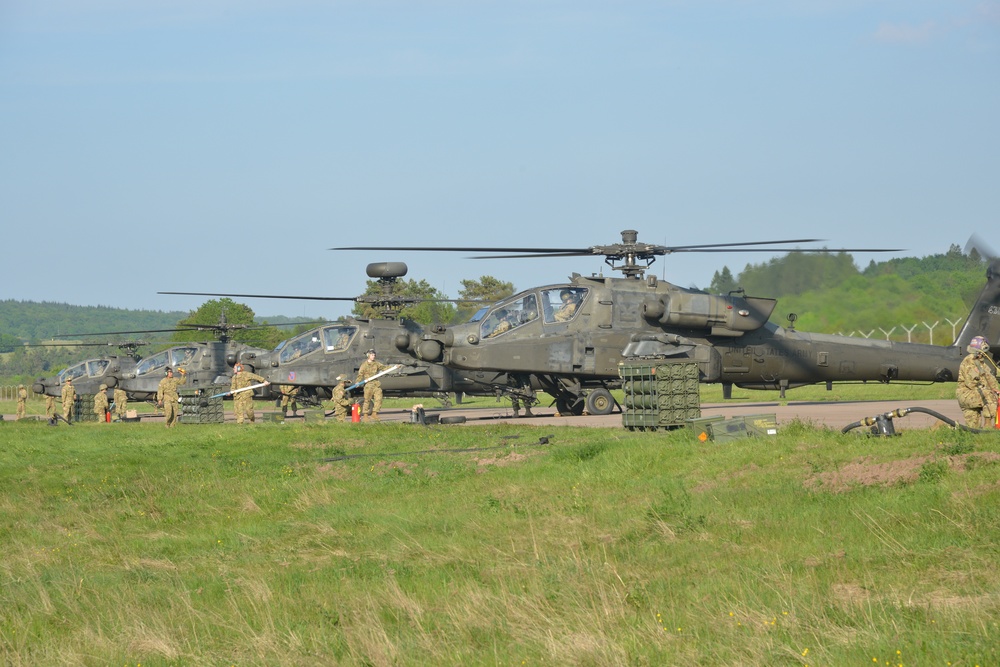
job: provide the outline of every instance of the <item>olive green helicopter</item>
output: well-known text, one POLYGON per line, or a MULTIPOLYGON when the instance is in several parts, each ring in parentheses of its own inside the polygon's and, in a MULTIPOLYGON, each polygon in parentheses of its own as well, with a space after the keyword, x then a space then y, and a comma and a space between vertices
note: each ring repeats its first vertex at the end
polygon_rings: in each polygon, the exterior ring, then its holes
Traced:
POLYGON ((418 299, 400 293, 398 280, 406 275, 408 268, 403 262, 377 262, 366 265, 366 275, 377 280, 375 293, 353 297, 262 294, 233 294, 194 292, 158 292, 162 294, 245 298, 350 301, 367 304, 376 311, 377 316, 368 318, 348 317, 322 325, 281 342, 274 351, 244 350, 238 354, 238 360, 243 366, 264 377, 275 386, 287 385, 301 387, 298 402, 317 404, 330 396, 339 376, 346 376, 353 382, 368 350, 375 350, 377 359, 382 363, 399 366, 394 371, 380 378, 383 394, 395 397, 435 397, 447 406, 453 399, 460 404, 463 395, 506 397, 511 399, 515 406, 523 402, 528 408, 535 401, 533 388, 520 386, 505 373, 486 369, 456 370, 437 363, 417 359, 404 351, 408 341, 425 335, 422 326, 400 314, 404 307, 427 301, 476 303, 468 300, 450 299, 418 299))
POLYGON ((843 382, 954 382, 968 342, 979 334, 994 342, 1000 339, 1000 259, 990 263, 984 288, 954 344, 947 346, 863 339, 795 330, 792 314, 787 328, 769 321, 777 300, 746 295, 741 290, 722 295, 677 286, 645 272, 658 256, 687 252, 889 252, 900 249, 863 248, 834 250, 776 246, 820 242, 814 239, 676 246, 639 243, 635 230, 624 230, 621 243, 580 248, 384 247, 337 247, 330 250, 367 251, 486 252, 476 259, 603 256, 607 265, 625 277, 572 274, 570 281, 527 289, 481 310, 470 321, 454 326, 438 326, 423 332, 402 332, 395 339, 397 348, 424 362, 437 363, 462 372, 498 372, 542 388, 553 396, 561 414, 606 414, 615 409, 611 389, 619 385, 621 364, 660 360, 697 362, 701 383, 722 383, 724 398, 731 398, 732 387, 782 391, 811 384, 843 382))
POLYGON ((61 346, 118 346, 125 354, 85 360, 69 366, 54 376, 38 378, 32 385, 34 393, 59 397, 66 379, 71 379, 77 394, 95 394, 103 384, 109 391, 118 388, 124 390, 130 400, 146 401, 154 399, 166 368, 185 369, 188 389, 229 383, 231 370, 241 353, 267 352, 232 339, 232 331, 259 328, 259 326, 227 322, 224 310, 218 323, 206 324, 182 324, 170 329, 62 334, 56 338, 69 338, 200 331, 213 333, 215 339, 210 341, 196 341, 181 343, 146 357, 138 355, 138 348, 151 343, 128 340, 114 343, 64 342, 61 346))

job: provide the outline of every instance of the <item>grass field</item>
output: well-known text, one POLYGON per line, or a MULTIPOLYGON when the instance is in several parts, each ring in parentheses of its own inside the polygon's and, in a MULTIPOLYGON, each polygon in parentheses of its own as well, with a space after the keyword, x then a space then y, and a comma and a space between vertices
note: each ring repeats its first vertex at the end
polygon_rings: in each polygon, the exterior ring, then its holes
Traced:
POLYGON ((0 656, 5 665, 371 665, 478 664, 525 665, 1000 665, 1000 438, 938 429, 879 439, 788 423, 777 436, 718 444, 697 442, 688 432, 633 433, 612 429, 502 425, 426 428, 411 425, 261 424, 252 427, 89 423, 52 428, 42 422, 0 423, 0 564, 0 656))

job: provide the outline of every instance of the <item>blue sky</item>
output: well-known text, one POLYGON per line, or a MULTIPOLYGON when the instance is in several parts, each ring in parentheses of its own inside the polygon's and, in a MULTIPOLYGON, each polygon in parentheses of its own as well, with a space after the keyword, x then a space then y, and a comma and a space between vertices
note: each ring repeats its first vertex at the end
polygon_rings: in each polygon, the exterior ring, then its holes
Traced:
MULTIPOLYGON (((811 237, 828 239, 828 247, 900 247, 906 251, 877 257, 935 255, 979 232, 989 240, 1000 215, 1000 2, 905 0, 594 2, 588 0, 468 1, 144 0, 0 0, 0 197, 5 235, 1 298, 162 310, 194 309, 205 299, 156 295, 161 290, 352 296, 363 291, 367 261, 405 261, 414 277, 455 296, 461 279, 490 274, 525 288, 602 270, 600 259, 470 260, 460 254, 330 252, 328 247, 348 245, 587 246, 617 242, 621 229, 637 229, 641 241, 673 245, 811 237)), ((768 254, 675 254, 654 264, 656 275, 685 286, 707 286, 716 270, 765 261, 768 254)), ((339 316, 350 309, 341 303, 256 300, 247 302, 260 314, 339 316)), ((875 256, 855 254, 861 267, 875 256)))

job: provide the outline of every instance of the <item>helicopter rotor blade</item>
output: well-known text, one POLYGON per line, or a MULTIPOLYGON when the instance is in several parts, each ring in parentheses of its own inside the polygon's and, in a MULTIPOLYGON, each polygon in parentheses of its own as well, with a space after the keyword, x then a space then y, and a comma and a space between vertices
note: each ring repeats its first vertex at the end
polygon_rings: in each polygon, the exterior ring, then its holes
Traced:
POLYGON ((990 262, 998 257, 997 253, 991 247, 978 233, 973 233, 970 237, 965 246, 963 252, 969 255, 973 249, 984 259, 990 262))
POLYGON ((356 297, 330 297, 287 295, 247 294, 232 294, 214 293, 161 291, 156 294, 171 295, 215 296, 218 297, 241 298, 287 299, 309 300, 332 301, 355 301, 356 297))

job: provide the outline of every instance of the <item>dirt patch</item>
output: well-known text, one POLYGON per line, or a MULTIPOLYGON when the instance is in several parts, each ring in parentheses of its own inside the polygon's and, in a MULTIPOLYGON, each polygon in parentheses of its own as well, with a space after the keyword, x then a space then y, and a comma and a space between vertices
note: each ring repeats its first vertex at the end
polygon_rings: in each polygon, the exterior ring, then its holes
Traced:
POLYGON ((888 486, 913 483, 918 479, 924 466, 931 462, 944 461, 951 471, 964 471, 983 462, 995 462, 1000 459, 1000 454, 992 452, 975 452, 951 456, 921 456, 887 462, 877 463, 869 457, 850 463, 835 471, 819 473, 806 478, 805 484, 807 488, 835 493, 841 493, 857 487, 888 486))
POLYGON ((527 454, 514 451, 502 456, 483 458, 472 458, 477 465, 476 473, 483 474, 489 466, 501 467, 505 467, 517 464, 526 460, 531 456, 535 455, 536 453, 527 454))
POLYGON ((854 583, 837 583, 832 585, 830 590, 831 596, 835 604, 842 609, 848 610, 859 607, 866 603, 870 597, 870 593, 863 587, 854 583))
POLYGON ((416 471, 417 467, 415 463, 400 461, 380 461, 374 465, 372 469, 376 474, 383 475, 391 473, 400 473, 406 475, 411 475, 416 471))

